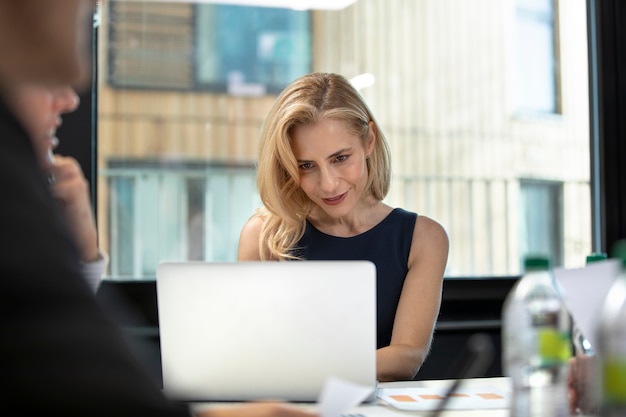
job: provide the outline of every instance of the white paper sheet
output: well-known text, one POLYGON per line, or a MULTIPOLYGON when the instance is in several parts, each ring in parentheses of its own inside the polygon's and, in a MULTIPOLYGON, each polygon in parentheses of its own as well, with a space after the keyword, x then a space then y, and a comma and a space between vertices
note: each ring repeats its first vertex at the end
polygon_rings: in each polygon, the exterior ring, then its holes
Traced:
POLYGON ((357 384, 334 377, 327 379, 318 399, 317 406, 317 410, 321 417, 339 417, 358 405, 370 396, 373 392, 374 388, 357 384))
POLYGON ((555 268, 554 273, 556 279, 562 288, 565 303, 573 318, 585 337, 590 342, 592 347, 597 346, 596 332, 598 316, 610 288, 621 269, 621 262, 616 259, 608 259, 608 260, 591 263, 585 267, 573 269, 555 268))

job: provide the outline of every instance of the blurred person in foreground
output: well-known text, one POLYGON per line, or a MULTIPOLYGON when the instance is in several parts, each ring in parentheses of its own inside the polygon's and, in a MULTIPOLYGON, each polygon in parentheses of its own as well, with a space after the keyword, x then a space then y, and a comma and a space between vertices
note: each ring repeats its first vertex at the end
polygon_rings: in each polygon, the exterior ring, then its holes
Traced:
MULTIPOLYGON (((188 406, 168 402, 157 385, 137 363, 119 330, 101 309, 81 273, 80 254, 59 207, 46 183, 33 141, 23 123, 23 115, 14 101, 16 89, 25 84, 38 84, 46 86, 74 85, 80 88, 86 88, 89 72, 87 46, 94 4, 92 0, 0 0, 0 174, 0 185, 3 191, 3 202, 0 209, 0 347, 1 387, 0 415, 122 416, 190 416, 188 406)), ((196 415, 217 417, 252 416, 306 417, 310 413, 278 403, 264 403, 207 410, 196 415)))
POLYGON ((31 138, 37 159, 49 185, 53 196, 58 201, 72 235, 79 249, 81 270, 91 289, 96 293, 108 262, 108 257, 99 250, 97 231, 89 191, 89 185, 78 162, 73 158, 52 153, 59 143, 56 132, 62 123, 62 114, 72 112, 78 107, 79 99, 73 88, 69 85, 55 87, 32 83, 19 85, 7 94, 7 101, 31 138))

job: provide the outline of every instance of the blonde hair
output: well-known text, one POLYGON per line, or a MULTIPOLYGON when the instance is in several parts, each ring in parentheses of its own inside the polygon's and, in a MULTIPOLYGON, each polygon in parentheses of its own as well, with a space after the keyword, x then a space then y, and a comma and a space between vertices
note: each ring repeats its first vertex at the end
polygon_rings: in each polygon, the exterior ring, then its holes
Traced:
POLYGON ((264 219, 260 235, 260 257, 265 260, 270 259, 282 260, 296 258, 289 252, 304 233, 307 217, 311 210, 313 203, 299 186, 299 171, 297 162, 291 148, 291 133, 296 126, 313 124, 323 119, 331 119, 345 122, 347 127, 362 139, 364 146, 369 132, 369 122, 373 122, 376 137, 373 151, 367 160, 368 180, 365 189, 376 199, 380 201, 386 196, 390 183, 390 154, 387 141, 364 100, 356 89, 341 75, 329 73, 311 73, 296 80, 279 95, 265 121, 261 134, 258 155, 257 178, 257 188, 264 207, 255 214, 264 219))

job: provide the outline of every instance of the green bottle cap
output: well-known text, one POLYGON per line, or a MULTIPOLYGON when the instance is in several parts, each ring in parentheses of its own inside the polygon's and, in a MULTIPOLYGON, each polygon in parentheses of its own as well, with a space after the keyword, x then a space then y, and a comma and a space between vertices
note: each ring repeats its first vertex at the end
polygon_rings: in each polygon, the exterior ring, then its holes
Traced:
POLYGON ((595 253, 590 253, 586 258, 586 263, 588 264, 599 261, 602 261, 607 259, 607 254, 603 252, 593 252, 595 253))
POLYGON ((548 256, 542 255, 529 255, 524 258, 524 268, 526 271, 549 270, 550 266, 550 261, 548 256))
POLYGON ((611 254, 613 258, 616 258, 621 259, 622 263, 623 266, 626 267, 626 239, 622 239, 624 240, 619 240, 613 245, 611 254))

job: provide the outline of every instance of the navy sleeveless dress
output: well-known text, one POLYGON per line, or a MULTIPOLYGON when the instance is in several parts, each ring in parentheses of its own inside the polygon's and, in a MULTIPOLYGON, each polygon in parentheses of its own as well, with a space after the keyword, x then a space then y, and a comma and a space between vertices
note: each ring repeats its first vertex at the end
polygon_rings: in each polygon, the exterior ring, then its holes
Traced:
POLYGON ((337 237, 325 234, 316 229, 311 223, 307 221, 304 235, 291 252, 302 259, 309 260, 368 260, 373 262, 377 269, 377 348, 389 346, 396 311, 405 277, 408 271, 408 258, 417 214, 396 207, 392 212, 373 228, 359 235, 351 237, 337 237))

